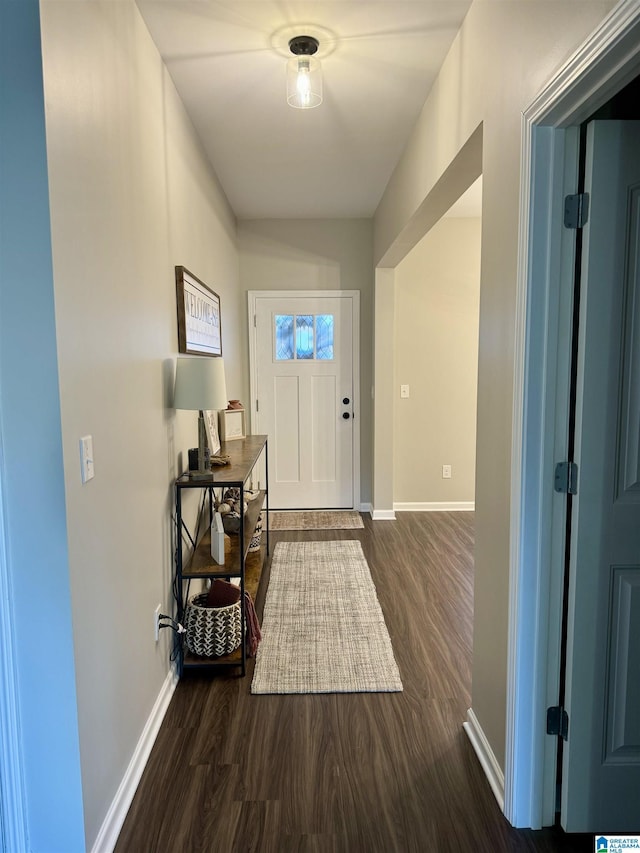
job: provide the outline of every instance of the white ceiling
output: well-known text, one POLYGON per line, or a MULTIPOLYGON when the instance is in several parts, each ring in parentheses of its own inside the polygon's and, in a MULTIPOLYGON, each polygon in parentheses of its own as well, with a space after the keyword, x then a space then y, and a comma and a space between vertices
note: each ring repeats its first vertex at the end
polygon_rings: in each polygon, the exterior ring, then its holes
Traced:
POLYGON ((240 218, 296 218, 370 217, 374 212, 441 65, 472 0, 282 0, 137 0, 137 5, 164 60, 236 215, 240 218), (289 39, 298 33, 317 36, 324 81, 324 102, 313 110, 297 110, 288 106, 285 97, 285 71, 289 39))

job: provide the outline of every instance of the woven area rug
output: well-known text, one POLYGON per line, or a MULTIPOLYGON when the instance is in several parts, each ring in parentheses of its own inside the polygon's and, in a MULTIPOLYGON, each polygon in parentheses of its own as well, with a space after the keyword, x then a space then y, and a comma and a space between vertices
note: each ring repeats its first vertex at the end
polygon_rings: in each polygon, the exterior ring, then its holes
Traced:
POLYGON ((251 692, 257 694, 368 692, 399 692, 403 689, 384 618, 359 540, 319 542, 279 542, 274 551, 262 625, 262 639, 258 650, 251 692))
POLYGON ((331 530, 364 528, 364 524, 360 513, 353 511, 335 511, 317 510, 315 511, 303 511, 269 512, 269 519, 270 530, 331 530))

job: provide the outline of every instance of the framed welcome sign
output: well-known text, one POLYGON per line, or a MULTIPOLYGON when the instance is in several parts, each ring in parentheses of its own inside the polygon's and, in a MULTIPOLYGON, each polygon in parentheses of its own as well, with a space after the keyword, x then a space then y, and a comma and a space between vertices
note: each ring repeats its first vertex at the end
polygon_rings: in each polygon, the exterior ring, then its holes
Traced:
POLYGON ((220 297, 199 279, 183 266, 175 266, 178 330, 178 348, 180 353, 197 355, 222 356, 220 297))

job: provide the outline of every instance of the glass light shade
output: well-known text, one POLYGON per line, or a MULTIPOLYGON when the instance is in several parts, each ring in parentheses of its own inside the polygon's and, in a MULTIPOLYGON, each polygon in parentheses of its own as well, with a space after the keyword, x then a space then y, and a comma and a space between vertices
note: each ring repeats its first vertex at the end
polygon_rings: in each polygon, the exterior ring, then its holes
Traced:
POLYGON ((174 408, 178 409, 201 410, 217 410, 226 409, 228 403, 223 359, 219 357, 177 357, 174 396, 174 408))
POLYGON ((300 55, 288 60, 287 67, 287 101, 290 106, 300 109, 308 109, 316 107, 322 103, 322 74, 320 61, 312 56, 306 55, 300 55))

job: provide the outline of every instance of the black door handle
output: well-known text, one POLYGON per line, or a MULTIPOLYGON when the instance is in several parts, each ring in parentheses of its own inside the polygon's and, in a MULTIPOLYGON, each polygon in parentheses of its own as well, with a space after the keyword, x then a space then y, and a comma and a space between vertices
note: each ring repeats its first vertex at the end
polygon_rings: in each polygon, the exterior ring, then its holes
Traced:
POLYGON ((343 419, 348 419, 350 418, 350 414, 347 412, 346 412, 342 414, 343 419))
POLYGON ((342 402, 343 402, 344 405, 348 405, 350 403, 350 399, 348 397, 344 397, 342 402))

